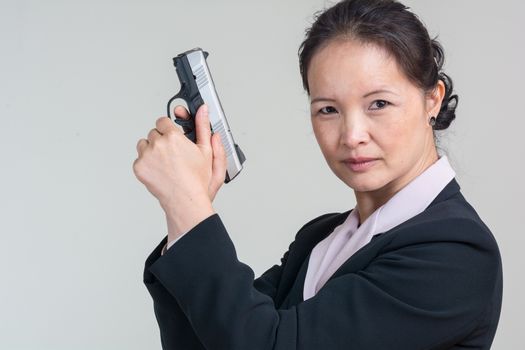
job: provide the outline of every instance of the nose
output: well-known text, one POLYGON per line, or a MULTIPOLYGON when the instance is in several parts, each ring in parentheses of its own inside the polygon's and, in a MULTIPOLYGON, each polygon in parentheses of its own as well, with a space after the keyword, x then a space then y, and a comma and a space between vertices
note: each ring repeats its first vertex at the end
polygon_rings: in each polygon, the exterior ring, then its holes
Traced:
POLYGON ((369 129, 366 121, 364 117, 356 113, 346 115, 342 118, 340 138, 340 143, 352 149, 358 148, 358 146, 366 144, 370 139, 369 129))

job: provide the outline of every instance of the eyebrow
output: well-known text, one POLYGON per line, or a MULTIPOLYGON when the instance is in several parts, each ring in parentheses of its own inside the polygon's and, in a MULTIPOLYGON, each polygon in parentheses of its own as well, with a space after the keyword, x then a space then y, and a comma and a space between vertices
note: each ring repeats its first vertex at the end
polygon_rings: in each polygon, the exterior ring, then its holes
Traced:
POLYGON ((317 97, 319 98, 315 98, 311 100, 311 104, 313 104, 317 102, 335 102, 335 99, 328 98, 322 97, 317 97))
MULTIPOLYGON (((382 93, 388 93, 393 94, 397 96, 399 96, 399 95, 392 91, 385 89, 378 89, 380 90, 375 90, 365 94, 362 98, 366 98, 372 95, 382 93)), ((311 104, 313 104, 319 102, 336 102, 336 100, 331 98, 322 97, 318 97, 311 100, 311 104)))
POLYGON ((364 95, 363 97, 365 98, 375 94, 384 93, 388 93, 393 94, 399 96, 395 92, 385 89, 378 89, 380 90, 375 90, 364 95))

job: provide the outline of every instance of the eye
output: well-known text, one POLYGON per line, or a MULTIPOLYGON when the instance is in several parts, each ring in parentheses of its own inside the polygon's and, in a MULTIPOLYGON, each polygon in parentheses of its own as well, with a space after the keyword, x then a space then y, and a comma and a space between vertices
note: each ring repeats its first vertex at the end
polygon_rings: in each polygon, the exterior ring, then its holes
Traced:
POLYGON ((337 113, 337 111, 334 107, 330 106, 328 106, 321 108, 319 111, 319 113, 324 114, 330 114, 337 113))
POLYGON ((379 110, 384 108, 391 104, 390 103, 390 102, 383 100, 377 100, 373 102, 370 108, 370 109, 375 110, 379 110))

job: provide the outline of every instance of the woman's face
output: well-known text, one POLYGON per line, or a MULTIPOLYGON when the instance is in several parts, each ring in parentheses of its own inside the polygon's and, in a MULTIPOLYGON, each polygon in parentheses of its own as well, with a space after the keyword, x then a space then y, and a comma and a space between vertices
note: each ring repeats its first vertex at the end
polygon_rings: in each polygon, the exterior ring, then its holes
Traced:
POLYGON ((308 69, 308 80, 310 91, 312 127, 322 152, 330 168, 341 180, 357 192, 366 192, 373 191, 395 193, 423 171, 437 159, 432 130, 428 122, 431 116, 437 116, 445 88, 438 84, 437 93, 426 94, 406 77, 393 57, 384 49, 373 44, 364 44, 357 41, 340 39, 333 41, 314 54, 308 69))

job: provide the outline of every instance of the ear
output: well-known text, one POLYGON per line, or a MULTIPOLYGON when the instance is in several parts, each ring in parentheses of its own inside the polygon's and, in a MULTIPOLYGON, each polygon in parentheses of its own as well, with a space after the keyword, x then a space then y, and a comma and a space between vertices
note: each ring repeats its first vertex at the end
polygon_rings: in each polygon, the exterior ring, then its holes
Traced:
POLYGON ((427 94, 426 99, 426 108, 427 116, 433 116, 437 117, 441 108, 442 101, 444 97, 446 89, 443 81, 439 79, 435 88, 427 94))

